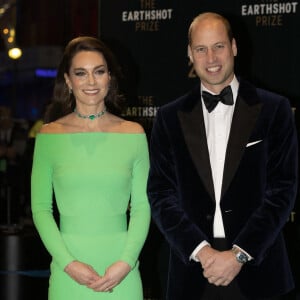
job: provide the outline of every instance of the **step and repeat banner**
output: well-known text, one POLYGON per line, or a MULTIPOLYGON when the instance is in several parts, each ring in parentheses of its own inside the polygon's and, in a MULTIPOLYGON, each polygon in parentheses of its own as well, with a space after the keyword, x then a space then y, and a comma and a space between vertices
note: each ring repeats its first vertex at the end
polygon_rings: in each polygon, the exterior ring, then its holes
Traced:
MULTIPOLYGON (((300 99, 300 60, 298 59, 300 46, 300 10, 299 1, 262 0, 228 1, 208 0, 188 1, 148 0, 120 0, 106 1, 102 0, 100 4, 100 14, 99 31, 102 39, 108 43, 114 52, 122 68, 124 77, 120 88, 128 100, 128 107, 125 113, 125 117, 141 123, 149 136, 151 132, 153 121, 160 106, 173 100, 186 92, 198 82, 193 69, 187 57, 187 33, 189 25, 193 18, 202 12, 212 11, 222 14, 227 17, 232 24, 238 47, 238 55, 236 59, 236 73, 251 81, 258 86, 287 96, 290 100, 295 113, 296 123, 300 133, 298 110, 300 99)), ((150 261, 147 268, 142 262, 141 269, 145 268, 144 276, 145 290, 150 289, 154 293, 163 293, 163 276, 166 266, 162 262, 167 251, 166 247, 159 239, 159 233, 153 227, 145 248, 145 259, 149 260, 148 250, 150 255, 155 256, 153 249, 158 249, 156 261, 150 261), (153 283, 154 276, 150 273, 151 280, 147 281, 147 273, 157 271, 157 264, 160 268, 161 290, 157 291, 157 283, 153 283), (151 249, 147 250, 147 244, 151 249)), ((298 290, 300 289, 300 263, 298 258, 300 250, 299 199, 296 206, 285 228, 287 242, 298 290)))

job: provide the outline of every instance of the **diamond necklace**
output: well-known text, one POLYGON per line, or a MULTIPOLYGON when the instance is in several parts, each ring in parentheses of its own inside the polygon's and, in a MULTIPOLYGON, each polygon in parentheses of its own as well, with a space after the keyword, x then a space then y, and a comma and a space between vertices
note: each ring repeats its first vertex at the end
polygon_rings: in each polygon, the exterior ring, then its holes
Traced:
POLYGON ((102 111, 96 114, 87 115, 83 115, 79 113, 76 109, 75 107, 74 112, 79 118, 80 118, 93 120, 100 117, 104 115, 106 111, 106 108, 102 111))

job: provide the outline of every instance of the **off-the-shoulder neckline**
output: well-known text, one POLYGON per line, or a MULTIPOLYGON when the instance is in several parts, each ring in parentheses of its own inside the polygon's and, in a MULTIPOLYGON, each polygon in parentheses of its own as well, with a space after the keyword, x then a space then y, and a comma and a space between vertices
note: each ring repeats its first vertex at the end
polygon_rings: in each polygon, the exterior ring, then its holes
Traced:
POLYGON ((40 136, 51 135, 80 135, 97 134, 104 134, 121 135, 145 135, 145 132, 139 132, 133 133, 135 132, 114 132, 96 131, 90 131, 86 132, 82 131, 78 131, 80 132, 66 132, 48 133, 40 132, 42 133, 37 133, 37 137, 39 134, 40 136))

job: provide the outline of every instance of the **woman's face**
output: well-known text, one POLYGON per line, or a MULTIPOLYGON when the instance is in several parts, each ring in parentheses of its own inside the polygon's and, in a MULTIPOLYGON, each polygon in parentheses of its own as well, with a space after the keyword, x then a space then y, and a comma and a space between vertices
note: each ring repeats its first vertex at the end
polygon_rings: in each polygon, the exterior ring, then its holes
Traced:
POLYGON ((109 88, 111 77, 108 70, 107 64, 102 54, 98 52, 94 51, 81 51, 74 56, 70 67, 69 74, 65 73, 64 75, 66 83, 71 90, 76 100, 76 103, 85 104, 83 105, 93 106, 101 104, 103 105, 105 96, 107 95, 109 88))

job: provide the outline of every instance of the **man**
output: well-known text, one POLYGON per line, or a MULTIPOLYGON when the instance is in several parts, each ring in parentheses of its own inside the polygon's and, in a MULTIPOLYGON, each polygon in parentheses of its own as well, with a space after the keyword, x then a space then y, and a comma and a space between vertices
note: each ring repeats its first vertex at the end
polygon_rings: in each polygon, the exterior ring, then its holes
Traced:
POLYGON ((237 54, 237 45, 228 22, 224 17, 214 13, 203 13, 196 17, 189 28, 188 54, 201 83, 191 91, 177 100, 162 107, 159 111, 152 131, 150 151, 151 155, 151 165, 148 186, 148 193, 154 220, 170 245, 170 253, 167 296, 167 300, 220 299, 279 299, 280 295, 288 293, 294 286, 283 237, 282 230, 294 205, 297 185, 297 143, 295 127, 292 113, 288 100, 281 96, 255 87, 242 79, 238 79, 234 73, 234 58, 237 54))

